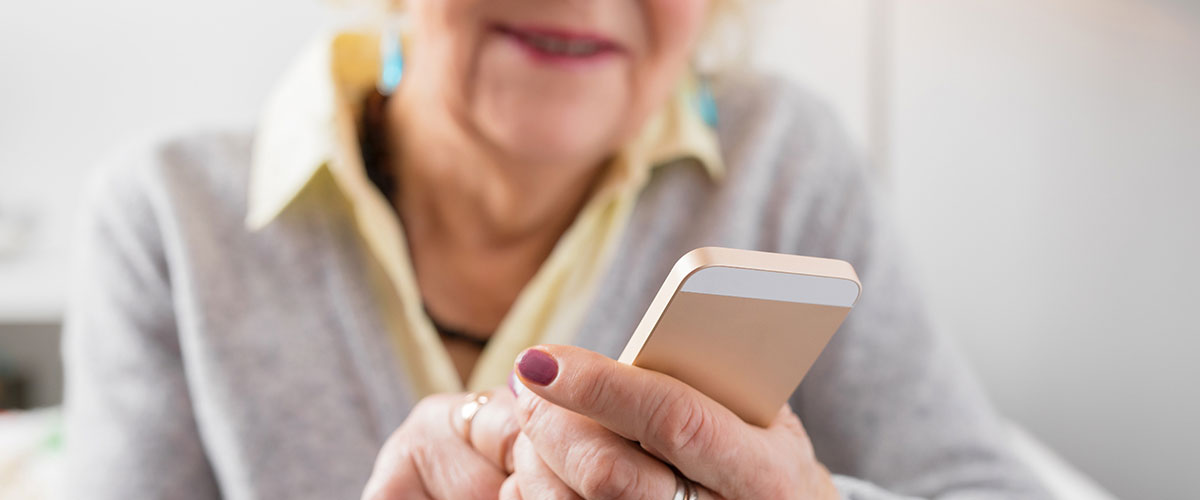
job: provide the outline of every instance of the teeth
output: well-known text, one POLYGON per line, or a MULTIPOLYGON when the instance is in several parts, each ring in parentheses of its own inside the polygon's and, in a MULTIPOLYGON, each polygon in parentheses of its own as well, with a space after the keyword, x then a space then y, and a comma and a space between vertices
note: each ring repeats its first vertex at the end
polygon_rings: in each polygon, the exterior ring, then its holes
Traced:
POLYGON ((599 46, 597 43, 589 41, 581 41, 573 41, 567 43, 567 52, 572 55, 586 55, 598 52, 599 46))
POLYGON ((550 37, 538 35, 527 35, 522 37, 529 43, 540 50, 558 55, 577 56, 585 56, 594 54, 600 51, 600 45, 594 41, 582 40, 568 40, 556 37, 550 37))

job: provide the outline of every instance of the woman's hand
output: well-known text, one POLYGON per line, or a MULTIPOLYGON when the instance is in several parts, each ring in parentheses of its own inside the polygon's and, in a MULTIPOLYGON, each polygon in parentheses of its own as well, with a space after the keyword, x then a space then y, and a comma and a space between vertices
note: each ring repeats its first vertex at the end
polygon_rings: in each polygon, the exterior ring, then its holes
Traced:
POLYGON ((390 436, 377 457, 374 469, 363 494, 364 499, 378 500, 403 499, 432 499, 495 500, 512 467, 513 455, 510 451, 519 430, 513 415, 514 402, 511 392, 506 388, 485 393, 490 399, 477 410, 469 423, 461 416, 462 407, 470 401, 465 394, 440 394, 427 397, 419 402, 402 425, 390 436))
POLYGON ((700 499, 835 499, 839 497, 827 470, 817 461, 807 435, 798 418, 786 405, 767 429, 747 424, 726 408, 678 380, 656 372, 625 365, 583 349, 565 346, 541 346, 525 351, 516 363, 524 389, 519 384, 516 415, 522 431, 514 453, 519 466, 505 491, 517 490, 523 500, 546 498, 572 498, 571 490, 586 498, 668 500, 676 493, 677 479, 667 462, 700 486, 700 499), (535 458, 561 482, 555 485, 545 474, 521 473, 526 462, 536 469, 535 458))

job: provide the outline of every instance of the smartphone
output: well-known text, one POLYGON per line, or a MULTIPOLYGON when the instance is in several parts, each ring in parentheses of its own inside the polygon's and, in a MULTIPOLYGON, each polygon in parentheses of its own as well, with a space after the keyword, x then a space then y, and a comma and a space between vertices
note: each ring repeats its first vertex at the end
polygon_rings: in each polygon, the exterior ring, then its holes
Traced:
POLYGON ((674 265, 618 360, 624 363, 657 371, 683 381, 722 404, 750 423, 765 427, 773 420, 849 313, 861 293, 861 285, 852 266, 846 261, 706 246, 687 253, 674 265))

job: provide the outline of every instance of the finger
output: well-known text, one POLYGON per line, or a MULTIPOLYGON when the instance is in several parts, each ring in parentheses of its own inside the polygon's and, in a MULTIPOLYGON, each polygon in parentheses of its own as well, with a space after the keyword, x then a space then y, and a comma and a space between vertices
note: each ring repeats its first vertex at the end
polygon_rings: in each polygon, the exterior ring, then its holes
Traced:
POLYGON ((811 442, 806 430, 799 418, 794 412, 790 406, 785 403, 767 428, 768 434, 780 439, 789 439, 799 441, 802 449, 808 451, 808 457, 815 459, 815 454, 812 449, 811 442))
MULTIPOLYGON (((519 356, 516 365, 521 380, 531 392, 557 405, 586 416, 625 438, 638 442, 655 456, 662 457, 689 477, 701 479, 704 485, 716 491, 754 491, 754 480, 762 470, 772 470, 766 430, 747 424, 729 410, 698 391, 667 375, 619 363, 596 353, 575 347, 546 345, 528 349, 519 356)), ((523 393, 518 400, 518 415, 526 403, 523 393)), ((523 432, 530 429, 522 424, 523 432)))
MULTIPOLYGON (((801 476, 807 485, 800 490, 812 492, 812 498, 839 498, 838 492, 828 469, 817 459, 808 434, 799 418, 788 405, 784 405, 766 430, 777 442, 792 442, 797 444, 788 448, 795 458, 799 458, 802 463, 806 462, 811 474, 801 476)), ((806 467, 796 467, 796 471, 806 467)))
POLYGON ((382 448, 362 495, 362 500, 387 500, 402 499, 431 500, 424 488, 420 476, 412 460, 396 452, 395 446, 390 439, 382 448))
POLYGON ((362 500, 388 500, 412 498, 422 500, 433 500, 426 489, 420 472, 414 459, 414 451, 422 446, 419 441, 430 438, 426 435, 414 436, 414 429, 423 425, 422 415, 427 419, 433 408, 437 406, 435 400, 421 402, 412 412, 409 419, 389 437, 380 450, 362 496, 362 500))
POLYGON ((674 473, 668 466, 648 455, 636 445, 586 417, 555 405, 526 391, 518 400, 517 413, 523 436, 527 437, 541 459, 565 484, 585 498, 660 499, 671 498, 675 490, 676 482, 674 473))
POLYGON ((500 491, 499 498, 501 500, 524 500, 520 492, 517 481, 517 477, 514 475, 510 475, 503 484, 500 491))
POLYGON ((488 401, 475 412, 469 427, 463 419, 461 410, 468 401, 461 402, 454 413, 456 426, 460 433, 468 430, 471 436, 463 436, 478 452, 506 474, 513 473, 511 448, 519 430, 513 411, 515 399, 508 387, 487 392, 488 401))
POLYGON ((448 423, 452 410, 463 400, 461 395, 447 394, 425 398, 413 411, 405 425, 414 426, 399 445, 397 453, 412 461, 427 494, 436 500, 494 500, 505 478, 505 474, 461 438, 448 423))
POLYGON ((513 452, 516 471, 512 477, 516 479, 517 488, 523 500, 576 500, 581 498, 550 469, 542 460, 527 437, 519 435, 514 444, 513 452))

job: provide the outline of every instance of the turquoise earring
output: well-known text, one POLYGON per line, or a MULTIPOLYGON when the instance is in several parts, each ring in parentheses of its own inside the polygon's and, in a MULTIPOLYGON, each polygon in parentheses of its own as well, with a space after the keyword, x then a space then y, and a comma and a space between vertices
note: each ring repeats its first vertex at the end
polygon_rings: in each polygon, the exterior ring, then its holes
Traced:
POLYGON ((716 128, 718 120, 718 112, 716 103, 707 79, 701 75, 697 75, 697 90, 695 98, 695 105, 704 122, 711 128, 716 128))
POLYGON ((380 79, 376 86, 382 95, 390 95, 400 82, 404 71, 404 60, 402 42, 397 30, 386 30, 380 39, 381 63, 380 79))

